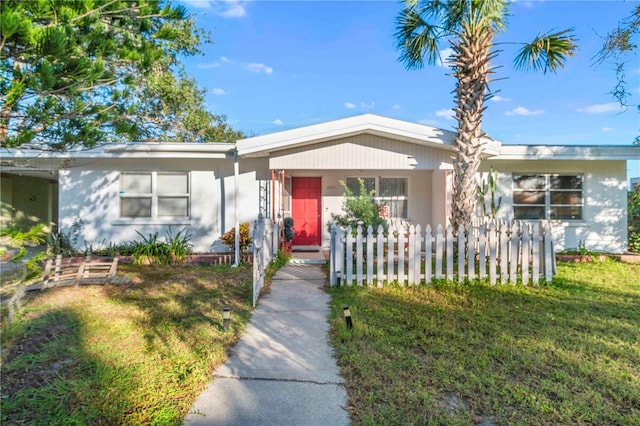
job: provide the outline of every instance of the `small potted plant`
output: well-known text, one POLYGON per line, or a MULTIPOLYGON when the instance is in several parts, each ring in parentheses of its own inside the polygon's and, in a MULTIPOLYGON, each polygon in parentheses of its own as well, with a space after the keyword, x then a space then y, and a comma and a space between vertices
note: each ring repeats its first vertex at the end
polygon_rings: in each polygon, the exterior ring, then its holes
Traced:
POLYGON ((284 227, 283 232, 283 248, 286 253, 289 254, 291 253, 292 240, 293 240, 295 234, 293 226, 294 226, 294 220, 290 217, 285 217, 283 223, 284 227))

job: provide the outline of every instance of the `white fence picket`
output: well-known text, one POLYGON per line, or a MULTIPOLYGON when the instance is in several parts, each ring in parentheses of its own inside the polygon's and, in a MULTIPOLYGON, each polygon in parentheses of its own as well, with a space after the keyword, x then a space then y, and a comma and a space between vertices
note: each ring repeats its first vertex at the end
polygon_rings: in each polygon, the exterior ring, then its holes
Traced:
POLYGON ((432 281, 432 254, 433 246, 432 230, 430 225, 427 225, 425 231, 425 238, 424 242, 425 250, 425 283, 429 285, 432 281))
POLYGON ((517 280, 518 264, 520 258, 519 254, 520 246, 520 240, 518 226, 514 221, 510 229, 510 233, 509 240, 511 251, 510 249, 509 276, 509 283, 516 283, 517 280))
POLYGON ((408 244, 408 269, 407 273, 408 277, 408 285, 412 285, 415 284, 415 229, 414 225, 410 225, 409 229, 408 244))
POLYGON ((380 224, 377 229, 377 235, 376 239, 377 243, 377 260, 376 264, 377 268, 377 283, 378 287, 382 287, 385 276, 384 271, 384 228, 380 224))
POLYGON ((540 267, 541 263, 540 254, 540 245, 541 243, 540 228, 538 223, 534 223, 533 226, 532 256, 532 283, 537 284, 540 278, 540 267))
POLYGON ((444 278, 461 282, 468 280, 489 278, 490 283, 538 283, 542 277, 549 282, 555 272, 555 265, 551 232, 548 224, 520 222, 508 222, 488 221, 477 226, 459 227, 455 236, 451 225, 445 229, 439 225, 434 236, 430 225, 426 225, 424 239, 421 225, 412 225, 407 229, 385 236, 382 226, 375 230, 370 226, 363 232, 362 226, 358 226, 354 232, 350 226, 344 231, 336 226, 331 226, 330 283, 336 285, 340 276, 339 284, 354 285, 373 285, 382 286, 385 280, 389 283, 396 282, 400 285, 414 285, 444 278))
POLYGON ((453 244, 454 240, 453 229, 451 225, 449 225, 446 230, 446 276, 447 280, 452 281, 453 279, 453 244))
POLYGON ((387 264, 387 282, 390 283, 396 281, 395 266, 395 235, 390 231, 388 238, 388 250, 387 257, 388 255, 387 264))
POLYGON ((435 277, 437 280, 443 278, 442 270, 443 256, 443 250, 444 240, 443 229, 442 225, 438 225, 437 229, 436 240, 436 259, 435 270, 436 268, 435 277))
POLYGON ((346 230, 346 275, 345 279, 348 286, 352 286, 354 277, 353 274, 353 263, 354 259, 353 254, 353 246, 354 242, 353 231, 350 225, 346 230))
POLYGON ((473 225, 470 225, 467 235, 468 242, 467 243, 467 252, 468 260, 467 264, 468 272, 468 276, 469 280, 473 280, 475 277, 475 249, 477 244, 476 237, 475 229, 473 225))
POLYGON ((458 245, 458 252, 457 256, 458 268, 458 281, 463 283, 465 276, 465 265, 466 261, 465 256, 465 251, 467 239, 465 236, 465 230, 463 226, 459 224, 458 233, 458 237, 457 241, 458 245))
POLYGON ((422 230, 421 225, 417 224, 415 228, 415 238, 414 242, 415 246, 414 253, 414 280, 415 278, 414 284, 420 284, 421 280, 421 262, 422 256, 421 256, 423 244, 422 246, 423 241, 422 236, 422 230))
POLYGON ((531 241, 531 237, 528 223, 523 223, 522 236, 522 247, 521 270, 521 279, 523 284, 529 284, 529 267, 530 259, 531 241))
POLYGON ((372 285, 374 281, 373 271, 374 255, 374 241, 373 228, 370 224, 367 229, 366 244, 367 258, 367 262, 366 279, 367 285, 372 285))
POLYGON ((358 224, 356 234, 356 283, 359 287, 363 285, 363 249, 362 226, 358 224))
POLYGON ((401 286, 405 284, 405 251, 406 247, 405 246, 406 242, 405 237, 405 233, 401 230, 398 234, 398 282, 401 286))

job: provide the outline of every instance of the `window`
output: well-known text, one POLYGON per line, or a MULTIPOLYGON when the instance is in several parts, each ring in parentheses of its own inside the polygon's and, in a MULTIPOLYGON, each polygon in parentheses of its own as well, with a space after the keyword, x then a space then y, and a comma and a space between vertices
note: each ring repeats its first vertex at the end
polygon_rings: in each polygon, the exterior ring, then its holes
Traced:
POLYGON ((514 219, 521 219, 582 220, 583 200, 583 175, 527 175, 513 174, 513 187, 514 219))
POLYGON ((120 174, 120 217, 129 219, 140 218, 189 218, 190 214, 189 174, 185 172, 129 172, 120 174))
MULTIPOLYGON (((362 177, 367 192, 374 191, 374 198, 377 204, 383 207, 384 216, 391 218, 408 218, 408 179, 404 178, 380 177, 376 178, 372 177, 362 177)), ((356 196, 360 194, 359 178, 352 177, 346 179, 346 185, 356 196)))

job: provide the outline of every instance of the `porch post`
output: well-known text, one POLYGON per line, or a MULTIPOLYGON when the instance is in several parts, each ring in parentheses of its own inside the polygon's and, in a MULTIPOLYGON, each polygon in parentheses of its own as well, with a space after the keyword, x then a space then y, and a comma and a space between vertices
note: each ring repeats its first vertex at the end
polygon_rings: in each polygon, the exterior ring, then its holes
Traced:
POLYGON ((238 206, 239 184, 239 168, 238 153, 237 148, 234 151, 234 199, 235 233, 235 261, 234 266, 238 266, 240 262, 240 232, 239 227, 238 206))

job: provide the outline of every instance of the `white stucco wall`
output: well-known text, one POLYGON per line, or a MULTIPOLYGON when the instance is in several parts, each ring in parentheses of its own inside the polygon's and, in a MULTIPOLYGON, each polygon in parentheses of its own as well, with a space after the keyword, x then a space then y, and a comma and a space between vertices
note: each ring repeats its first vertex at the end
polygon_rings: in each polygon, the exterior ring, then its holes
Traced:
POLYGON ((502 196, 502 204, 497 216, 509 219, 513 218, 512 173, 569 173, 582 174, 584 178, 583 196, 584 200, 583 221, 551 221, 556 250, 577 248, 582 241, 587 249, 616 253, 627 252, 627 195, 626 162, 614 160, 610 161, 587 161, 531 160, 527 161, 501 160, 501 161, 484 161, 480 171, 486 173, 492 165, 499 173, 498 196, 502 196))
POLYGON ((233 172, 233 161, 229 159, 211 160, 191 159, 187 160, 163 159, 150 160, 144 159, 111 159, 97 161, 88 165, 62 170, 59 181, 60 229, 67 232, 79 218, 82 222, 76 247, 82 249, 90 244, 95 248, 113 243, 117 244, 141 238, 136 231, 146 236, 158 232, 162 238, 170 225, 174 234, 185 227, 190 234, 195 251, 203 252, 228 250, 219 241, 220 236, 235 225, 235 211, 240 222, 256 220, 260 209, 258 189, 260 182, 268 172, 266 160, 241 161, 237 210, 234 203, 235 195, 235 180, 233 172), (121 171, 190 171, 191 217, 186 220, 176 220, 119 219, 119 175, 121 171))

